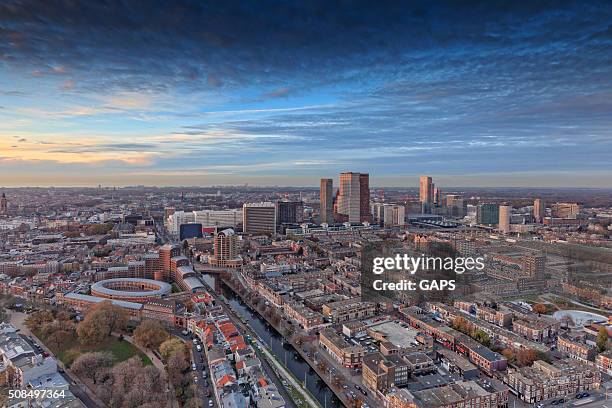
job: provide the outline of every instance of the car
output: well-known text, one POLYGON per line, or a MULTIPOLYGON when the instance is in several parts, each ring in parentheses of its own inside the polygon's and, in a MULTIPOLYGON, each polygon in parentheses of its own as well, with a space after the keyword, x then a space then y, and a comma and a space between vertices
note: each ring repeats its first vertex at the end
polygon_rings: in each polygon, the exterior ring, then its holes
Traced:
POLYGON ((581 394, 583 398, 589 397, 591 395, 587 392, 584 392, 581 394))
POLYGON ((559 404, 561 404, 565 402, 565 399, 564 398, 560 398, 558 401, 559 404))
POLYGON ((213 403, 211 399, 209 399, 208 404, 209 407, 212 407, 213 405, 213 403))
POLYGON ((195 371, 197 370, 197 367, 195 363, 193 363, 192 366, 192 370, 195 371))
POLYGON ((559 404, 560 403, 556 400, 554 400, 551 402, 552 403, 550 404, 555 406, 559 404))
POLYGON ((537 405, 536 408, 543 408, 544 406, 545 405, 541 403, 537 405))
POLYGON ((582 393, 579 393, 574 396, 576 397, 574 398, 579 399, 583 398, 582 393))
POLYGON ((196 376, 194 376, 194 383, 198 383, 198 377, 196 376))
POLYGON ((197 351, 200 352, 202 351, 202 349, 201 345, 197 344, 196 347, 197 351))
POLYGON ((197 344, 198 340, 197 338, 193 338, 192 342, 193 342, 194 345, 197 344))
POLYGON ((190 333, 186 330, 184 330, 180 333, 182 333, 182 335, 186 336, 190 333))

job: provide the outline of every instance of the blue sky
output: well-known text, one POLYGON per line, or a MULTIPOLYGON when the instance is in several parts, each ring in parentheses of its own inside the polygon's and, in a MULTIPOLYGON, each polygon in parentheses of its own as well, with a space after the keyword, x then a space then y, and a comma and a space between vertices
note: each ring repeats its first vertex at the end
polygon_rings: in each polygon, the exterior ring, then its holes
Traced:
POLYGON ((147 8, 128 2, 14 1, 0 3, 0 185, 192 185, 243 184, 316 186, 320 177, 336 177, 340 171, 370 172, 373 186, 415 186, 418 174, 431 174, 441 186, 562 186, 612 187, 612 8, 607 2, 412 2, 410 6, 383 2, 310 2, 306 5, 278 1, 209 3, 197 1, 151 2, 147 8))

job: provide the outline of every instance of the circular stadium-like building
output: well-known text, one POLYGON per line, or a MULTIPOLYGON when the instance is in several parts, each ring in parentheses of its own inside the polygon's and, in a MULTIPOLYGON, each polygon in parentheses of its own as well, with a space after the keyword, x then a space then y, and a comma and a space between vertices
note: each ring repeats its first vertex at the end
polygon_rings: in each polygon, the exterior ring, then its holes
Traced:
POLYGON ((109 299, 121 300, 133 302, 143 302, 158 299, 172 292, 172 286, 167 283, 155 280, 140 278, 116 278, 98 281, 91 286, 91 295, 109 299))

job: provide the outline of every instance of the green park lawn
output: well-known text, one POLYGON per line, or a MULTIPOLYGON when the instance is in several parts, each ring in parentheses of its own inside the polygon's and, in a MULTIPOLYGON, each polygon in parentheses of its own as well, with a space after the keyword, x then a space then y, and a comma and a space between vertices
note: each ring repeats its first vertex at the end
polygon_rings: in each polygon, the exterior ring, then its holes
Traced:
POLYGON ((56 344, 51 344, 41 337, 41 339, 65 365, 70 365, 79 355, 90 352, 109 352, 113 357, 115 364, 126 360, 134 356, 139 356, 144 364, 148 365, 152 364, 151 360, 135 346, 126 341, 111 336, 102 342, 96 344, 86 345, 80 343, 76 337, 73 338, 63 344, 58 348, 56 344))

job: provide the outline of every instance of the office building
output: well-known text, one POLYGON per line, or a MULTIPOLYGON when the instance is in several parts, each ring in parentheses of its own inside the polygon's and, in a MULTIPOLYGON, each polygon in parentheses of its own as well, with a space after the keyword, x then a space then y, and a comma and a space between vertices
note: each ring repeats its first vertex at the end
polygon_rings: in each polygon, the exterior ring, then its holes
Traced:
POLYGON ((383 206, 383 222, 386 227, 404 226, 405 222, 405 209, 403 205, 390 205, 388 204, 383 206))
POLYGON ((372 222, 380 224, 384 221, 384 212, 385 204, 383 203, 372 203, 371 208, 372 222))
POLYGON ((553 218, 575 218, 580 213, 581 209, 580 204, 576 203, 554 203, 551 207, 551 213, 553 218))
POLYGON ((485 203, 477 205, 477 209, 476 218, 477 224, 493 226, 498 224, 499 218, 499 205, 492 203, 485 203))
POLYGON ((0 198, 0 215, 7 215, 8 213, 8 201, 4 192, 0 198))
POLYGON ((512 208, 510 205, 506 204, 499 206, 499 215, 498 228, 501 233, 506 234, 510 233, 510 223, 512 208))
POLYGON ((277 224, 298 224, 303 222, 303 210, 304 206, 302 201, 277 201, 277 224))
POLYGON ((448 215, 454 217, 463 218, 466 214, 466 210, 464 201, 462 196, 454 194, 448 194, 445 196, 446 206, 448 211, 448 215))
POLYGON ((181 224, 179 228, 179 240, 181 241, 192 238, 200 238, 203 236, 202 229, 202 225, 199 223, 187 223, 185 224, 181 224))
POLYGON ((262 202, 260 203, 245 203, 243 206, 243 231, 248 234, 273 234, 276 232, 277 224, 277 212, 276 205, 271 202, 262 202))
POLYGON ((337 199, 337 213, 349 222, 353 222, 357 223, 371 220, 369 204, 370 199, 369 184, 369 174, 361 173, 346 172, 340 174, 340 184, 337 199))
POLYGON ((419 185, 420 189, 419 192, 419 196, 422 207, 424 213, 429 213, 433 204, 434 199, 434 195, 433 188, 434 190, 434 185, 430 176, 421 176, 419 185))
POLYGON ((533 216, 535 222, 538 223, 542 223, 544 219, 545 215, 545 202, 541 199, 535 199, 534 201, 533 216))
POLYGON ((229 209, 227 210, 211 210, 193 211, 194 217, 194 222, 202 224, 203 227, 214 227, 218 226, 235 227, 242 223, 243 217, 242 209, 229 209))
POLYGON ((191 212, 180 211, 176 211, 168 216, 167 221, 167 226, 169 231, 173 234, 178 235, 180 232, 180 226, 184 224, 193 223, 194 221, 194 214, 191 212))
POLYGON ((437 187, 434 187, 433 200, 433 205, 437 207, 442 205, 441 196, 441 189, 437 187))
POLYGON ((333 180, 331 179, 322 178, 320 182, 320 223, 325 223, 329 224, 333 223, 333 180))

